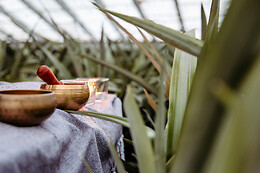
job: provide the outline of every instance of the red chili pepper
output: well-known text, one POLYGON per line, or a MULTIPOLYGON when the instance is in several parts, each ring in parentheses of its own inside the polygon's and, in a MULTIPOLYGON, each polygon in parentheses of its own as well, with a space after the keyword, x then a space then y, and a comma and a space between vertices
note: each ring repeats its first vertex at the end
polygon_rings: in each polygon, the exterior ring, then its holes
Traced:
POLYGON ((59 81, 58 80, 54 74, 48 66, 44 65, 43 65, 39 67, 37 71, 37 73, 38 77, 39 77, 45 82, 49 85, 59 85, 63 84, 59 81))

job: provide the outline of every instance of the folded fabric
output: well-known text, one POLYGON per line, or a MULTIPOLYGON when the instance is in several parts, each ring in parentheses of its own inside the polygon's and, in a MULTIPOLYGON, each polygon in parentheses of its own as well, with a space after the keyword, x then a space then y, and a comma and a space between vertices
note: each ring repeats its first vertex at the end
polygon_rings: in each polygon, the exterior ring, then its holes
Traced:
MULTIPOLYGON (((71 114, 59 109, 56 109, 52 116, 43 122, 39 126, 25 127, 19 127, 0 122, 0 172, 6 172, 10 173, 17 172, 27 172, 25 173, 35 172, 52 173, 57 172, 66 173, 87 172, 86 166, 84 164, 84 159, 89 164, 93 171, 98 173, 107 172, 111 172, 114 162, 109 150, 108 143, 111 138, 114 144, 117 144, 122 134, 122 126, 111 122, 95 118, 81 115, 71 114)), ((121 100, 114 95, 109 94, 108 99, 104 101, 96 103, 87 107, 89 110, 118 116, 122 116, 122 105, 121 100)), ((0 90, 15 89, 39 89, 42 82, 20 82, 16 83, 0 82, 0 90)))

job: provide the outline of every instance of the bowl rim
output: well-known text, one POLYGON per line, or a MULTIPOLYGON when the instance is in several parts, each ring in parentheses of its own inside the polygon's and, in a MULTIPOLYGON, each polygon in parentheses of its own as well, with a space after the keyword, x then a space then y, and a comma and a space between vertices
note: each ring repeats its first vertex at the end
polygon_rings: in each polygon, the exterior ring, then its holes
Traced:
POLYGON ((48 90, 32 89, 12 89, 8 90, 0 90, 0 96, 33 96, 48 95, 52 95, 55 93, 52 91, 48 90), (28 93, 25 93, 26 92, 28 93))
POLYGON ((109 81, 109 78, 101 77, 93 77, 87 78, 81 77, 83 78, 79 77, 81 78, 76 78, 77 81, 83 81, 94 80, 98 82, 99 81, 104 82, 109 81))
POLYGON ((40 85, 41 90, 47 90, 51 91, 51 89, 56 89, 54 90, 59 89, 59 90, 62 89, 76 89, 76 90, 85 88, 89 89, 89 86, 82 82, 83 83, 64 83, 61 85, 49 85, 45 83, 40 85))

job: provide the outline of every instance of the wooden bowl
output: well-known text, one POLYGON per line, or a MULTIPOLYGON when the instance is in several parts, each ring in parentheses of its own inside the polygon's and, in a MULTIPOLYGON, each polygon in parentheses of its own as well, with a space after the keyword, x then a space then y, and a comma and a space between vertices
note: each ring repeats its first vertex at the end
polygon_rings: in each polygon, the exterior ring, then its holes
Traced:
POLYGON ((89 91, 89 98, 86 104, 87 106, 92 105, 95 103, 96 97, 96 84, 95 80, 89 81, 85 80, 81 81, 79 81, 75 79, 66 79, 64 80, 60 80, 60 82, 64 83, 62 84, 71 83, 85 83, 83 84, 88 85, 89 91))
POLYGON ((57 100, 57 108, 65 110, 77 110, 85 106, 89 98, 89 89, 88 85, 85 85, 85 83, 65 83, 62 85, 52 85, 42 84, 40 88, 45 90, 49 90, 54 92, 57 100))
POLYGON ((37 125, 52 115, 56 107, 56 98, 53 92, 49 91, 37 90, 5 90, 0 92, 0 121, 20 126, 26 126, 37 125))

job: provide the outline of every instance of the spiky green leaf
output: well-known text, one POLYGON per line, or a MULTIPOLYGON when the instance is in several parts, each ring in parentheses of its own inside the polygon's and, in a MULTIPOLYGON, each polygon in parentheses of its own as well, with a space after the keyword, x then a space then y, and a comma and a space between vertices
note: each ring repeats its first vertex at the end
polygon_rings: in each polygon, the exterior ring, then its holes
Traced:
POLYGON ((109 13, 120 18, 141 28, 163 40, 167 43, 184 51, 199 57, 201 49, 203 45, 203 41, 197 39, 188 35, 164 26, 159 24, 157 24, 151 21, 125 15, 111 11, 98 7, 101 11, 105 13, 109 13))
MULTIPOLYGON (((167 139, 167 154, 171 157, 176 151, 177 146, 179 139, 185 112, 187 103, 189 96, 190 91, 192 84, 193 78, 195 74, 197 63, 197 58, 178 49, 176 49, 175 52, 174 59, 172 67, 172 75, 170 87, 169 107, 168 116, 168 121, 167 126, 168 130, 167 139)), ((196 32, 193 30, 189 33, 194 36, 196 32)))
POLYGON ((145 129, 145 125, 141 114, 137 104, 133 95, 132 90, 130 86, 128 86, 126 95, 124 99, 123 105, 124 109, 125 112, 131 127, 130 130, 134 145, 137 157, 140 173, 154 173, 156 172, 155 165, 155 160, 151 142, 148 137, 145 129))

